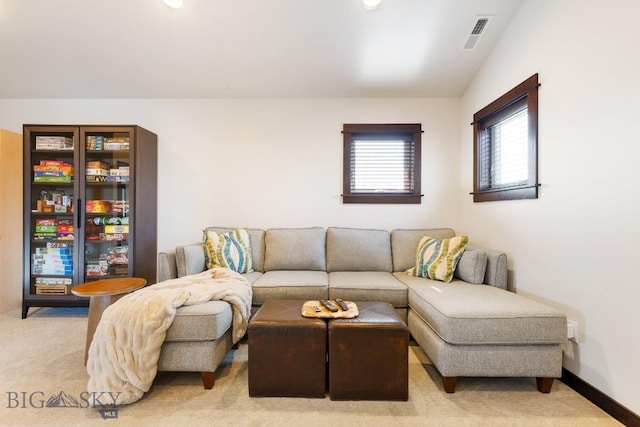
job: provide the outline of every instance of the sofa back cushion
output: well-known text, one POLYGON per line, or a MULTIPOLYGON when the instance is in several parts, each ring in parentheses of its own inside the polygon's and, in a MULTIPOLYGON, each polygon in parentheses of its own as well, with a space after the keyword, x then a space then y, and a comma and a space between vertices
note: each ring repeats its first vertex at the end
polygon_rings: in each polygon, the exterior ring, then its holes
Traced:
POLYGON ((267 230, 265 234, 265 250, 264 267, 265 271, 282 270, 302 270, 325 271, 326 267, 325 247, 326 237, 326 231, 320 227, 313 227, 311 228, 276 228, 267 230))
POLYGON ((187 275, 196 274, 206 270, 206 250, 204 241, 202 241, 176 247, 177 277, 182 277, 187 275))
POLYGON ((386 230, 345 228, 329 227, 327 231, 327 272, 346 271, 373 271, 392 272, 391 248, 390 233, 386 230))
POLYGON ((507 258, 506 253, 488 248, 482 248, 481 250, 486 253, 486 269, 484 279, 484 284, 494 286, 506 290, 508 287, 508 277, 507 258))
POLYGON ((393 271, 403 271, 416 266, 416 252, 420 241, 423 236, 427 235, 431 237, 441 239, 455 237, 455 230, 448 228, 439 228, 437 229, 396 229, 391 232, 391 243, 393 267, 393 271))
MULTIPOLYGON (((256 229, 248 228, 251 248, 253 270, 260 272, 264 272, 265 241, 265 231, 260 229, 256 229)), ((217 227, 213 226, 205 228, 205 231, 210 230, 220 234, 229 232, 235 230, 235 228, 223 227, 217 227)))
POLYGON ((487 263, 487 253, 481 249, 477 249, 467 245, 459 261, 455 270, 454 277, 469 283, 476 284, 480 284, 484 283, 487 263))

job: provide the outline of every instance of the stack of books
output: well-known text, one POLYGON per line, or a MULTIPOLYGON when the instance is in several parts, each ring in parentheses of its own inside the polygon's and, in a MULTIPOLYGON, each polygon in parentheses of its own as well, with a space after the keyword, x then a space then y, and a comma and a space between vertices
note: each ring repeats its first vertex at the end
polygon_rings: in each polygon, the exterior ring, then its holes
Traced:
POLYGON ((44 182, 67 183, 73 182, 74 170, 73 165, 59 160, 41 160, 38 165, 33 165, 34 178, 34 182, 44 182))
POLYGON ((85 272, 87 277, 100 277, 108 275, 109 271, 109 265, 106 259, 99 259, 97 260, 87 260, 85 272))
POLYGON ((37 277, 35 281, 36 284, 47 285, 71 285, 72 283, 72 279, 70 278, 55 278, 41 277, 37 277))
POLYGON ((100 161, 88 161, 85 166, 86 180, 88 182, 106 182, 109 174, 109 166, 107 163, 100 161))
POLYGON ((126 215, 129 213, 129 202, 126 200, 114 200, 112 206, 112 212, 115 213, 120 213, 126 215))
POLYGON ((35 141, 35 150, 53 150, 66 151, 73 150, 74 148, 73 138, 69 137, 61 136, 36 136, 35 141))
POLYGON ((32 274, 63 275, 69 275, 73 274, 73 256, 71 248, 52 248, 48 247, 44 248, 35 248, 35 252, 32 256, 32 274))
POLYGON ((121 166, 117 168, 111 168, 109 171, 109 175, 107 178, 107 182, 129 182, 129 166, 121 166))
POLYGON ((112 211, 113 201, 109 200, 95 200, 91 199, 86 201, 86 213, 111 213, 112 211))
POLYGON ((103 147, 104 150, 129 150, 130 146, 130 141, 128 137, 113 137, 109 138, 106 138, 103 147))
POLYGON ((130 146, 130 141, 129 137, 107 137, 100 135, 90 135, 86 137, 86 150, 103 151, 125 151, 129 150, 130 146))
POLYGON ((103 143, 105 138, 100 135, 96 136, 94 135, 90 135, 86 137, 86 149, 89 150, 94 150, 99 151, 103 149, 103 143))
POLYGON ((50 240, 54 239, 67 240, 74 240, 74 230, 73 221, 69 219, 51 219, 39 218, 35 220, 35 229, 32 237, 37 240, 50 240))

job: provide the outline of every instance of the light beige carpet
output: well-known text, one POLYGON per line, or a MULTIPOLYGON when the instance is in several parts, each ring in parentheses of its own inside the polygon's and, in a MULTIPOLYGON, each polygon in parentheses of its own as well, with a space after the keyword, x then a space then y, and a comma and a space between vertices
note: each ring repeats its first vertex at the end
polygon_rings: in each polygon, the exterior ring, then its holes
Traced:
MULTIPOLYGON (((567 386, 556 380, 550 394, 538 393, 533 379, 460 378, 455 395, 443 392, 440 377, 419 347, 411 345, 409 355, 409 402, 332 401, 328 399, 274 398, 249 398, 247 382, 247 343, 243 342, 238 350, 231 351, 218 371, 214 388, 208 391, 203 389, 199 373, 159 373, 151 390, 137 403, 118 407, 116 412, 104 415, 118 417, 105 419, 98 409, 86 407, 86 392, 87 374, 83 364, 86 324, 86 309, 45 308, 32 310, 29 318, 22 320, 18 310, 0 315, 0 425, 15 426, 52 425, 67 426, 111 426, 120 425, 189 426, 426 426, 612 426, 620 424, 567 386), (78 402, 78 407, 45 407, 47 401, 58 396, 68 405, 78 402)), ((100 401, 109 401, 104 395, 100 401)))

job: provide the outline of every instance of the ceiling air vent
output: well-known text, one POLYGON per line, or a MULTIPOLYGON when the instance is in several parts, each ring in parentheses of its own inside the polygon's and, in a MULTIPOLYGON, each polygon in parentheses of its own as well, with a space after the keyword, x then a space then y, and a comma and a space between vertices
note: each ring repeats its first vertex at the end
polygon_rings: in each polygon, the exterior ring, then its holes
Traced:
POLYGON ((470 51, 474 50, 481 36, 484 32, 489 22, 492 18, 492 16, 476 16, 476 20, 474 25, 462 49, 470 51))

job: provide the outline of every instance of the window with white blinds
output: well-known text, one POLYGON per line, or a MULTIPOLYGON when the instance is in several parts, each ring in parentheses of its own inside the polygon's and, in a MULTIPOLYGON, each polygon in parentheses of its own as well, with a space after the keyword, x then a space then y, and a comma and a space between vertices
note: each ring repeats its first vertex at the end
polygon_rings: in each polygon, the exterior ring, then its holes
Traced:
POLYGON ((344 149, 343 203, 420 203, 420 156, 421 124, 345 124, 343 128, 344 149))
POLYGON ((475 140, 474 159, 474 202, 485 201, 533 198, 538 197, 537 166, 537 96, 538 82, 536 74, 474 115, 474 136, 475 140))
POLYGON ((413 173, 414 155, 413 142, 409 140, 386 138, 382 139, 354 139, 351 148, 351 192, 396 192, 409 194, 413 192, 413 173))

